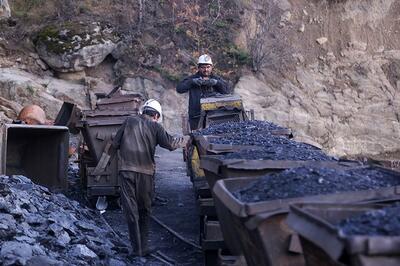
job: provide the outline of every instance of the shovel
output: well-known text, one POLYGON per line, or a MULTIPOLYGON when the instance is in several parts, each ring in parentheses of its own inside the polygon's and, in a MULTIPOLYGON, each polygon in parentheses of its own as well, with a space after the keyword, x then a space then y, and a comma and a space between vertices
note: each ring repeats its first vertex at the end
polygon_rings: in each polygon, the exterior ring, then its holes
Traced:
POLYGON ((106 196, 99 196, 97 199, 96 205, 96 209, 100 211, 101 213, 105 212, 106 208, 107 210, 108 204, 106 196))

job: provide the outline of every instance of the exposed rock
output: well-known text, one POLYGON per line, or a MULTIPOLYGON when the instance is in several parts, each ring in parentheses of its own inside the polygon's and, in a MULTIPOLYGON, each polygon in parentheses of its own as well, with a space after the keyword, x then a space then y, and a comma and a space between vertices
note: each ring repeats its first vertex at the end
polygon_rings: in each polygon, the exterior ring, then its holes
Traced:
POLYGON ((319 37, 321 38, 317 38, 316 41, 317 43, 321 45, 327 42, 328 40, 328 38, 324 37, 319 37))
POLYGON ((88 67, 94 67, 100 63, 115 49, 118 38, 113 33, 112 29, 99 23, 86 24, 80 23, 64 24, 57 28, 50 26, 43 29, 38 36, 36 45, 36 49, 41 59, 43 60, 53 69, 60 72, 72 72, 81 71, 88 67))
POLYGON ((299 32, 304 32, 305 28, 305 24, 303 23, 301 23, 300 27, 298 29, 299 32))
POLYGON ((7 68, 0 68, 0 86, 3 90, 0 90, 0 106, 6 107, 9 111, 4 112, 11 119, 15 119, 23 106, 35 104, 44 109, 48 119, 54 119, 60 110, 63 101, 73 102, 82 108, 87 108, 85 89, 83 85, 75 84, 70 82, 49 77, 47 78, 41 78, 32 74, 20 70, 7 68))
POLYGON ((137 77, 139 78, 127 78, 124 83, 122 87, 123 90, 128 91, 139 93, 143 95, 147 99, 153 98, 159 100, 163 108, 163 123, 166 128, 170 131, 175 133, 181 130, 181 116, 178 114, 183 114, 187 113, 187 103, 184 102, 186 96, 180 96, 174 91, 168 90, 159 83, 148 79, 137 77))
POLYGON ((0 0, 0 19, 8 18, 11 17, 11 12, 8 2, 8 0, 0 0))

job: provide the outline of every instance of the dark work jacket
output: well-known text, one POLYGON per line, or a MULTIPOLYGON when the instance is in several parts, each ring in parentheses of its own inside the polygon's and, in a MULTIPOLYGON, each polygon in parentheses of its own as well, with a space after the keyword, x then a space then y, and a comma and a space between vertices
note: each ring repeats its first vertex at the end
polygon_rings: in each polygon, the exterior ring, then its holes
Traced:
POLYGON ((120 150, 120 171, 132 171, 146 174, 153 175, 155 170, 155 163, 154 158, 156 146, 159 145, 163 148, 170 150, 173 150, 181 146, 183 141, 181 138, 175 138, 168 134, 160 124, 151 120, 150 116, 144 115, 128 117, 119 129, 113 140, 113 147, 120 150))
POLYGON ((216 85, 211 87, 204 86, 200 86, 191 81, 195 78, 200 78, 201 76, 198 71, 196 74, 187 77, 178 83, 176 90, 179 93, 185 93, 189 91, 189 111, 188 109, 189 118, 195 118, 200 116, 201 109, 200 104, 200 99, 207 96, 207 94, 214 92, 215 93, 227 94, 231 92, 231 90, 227 82, 220 77, 215 75, 211 75, 210 78, 215 79, 218 81, 216 85))

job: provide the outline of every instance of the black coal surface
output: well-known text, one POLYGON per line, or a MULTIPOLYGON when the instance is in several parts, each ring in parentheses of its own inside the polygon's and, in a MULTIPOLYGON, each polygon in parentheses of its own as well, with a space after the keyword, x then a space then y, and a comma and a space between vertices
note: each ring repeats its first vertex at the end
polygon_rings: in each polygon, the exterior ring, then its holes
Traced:
POLYGON ((275 130, 279 130, 286 129, 282 127, 271 122, 266 121, 252 120, 253 121, 232 122, 228 122, 219 124, 211 125, 210 127, 196 131, 193 135, 218 135, 230 133, 249 132, 268 131, 275 130))
POLYGON ((255 134, 250 134, 245 137, 242 135, 238 134, 234 136, 230 136, 214 140, 210 140, 214 143, 240 145, 247 145, 258 146, 258 149, 241 150, 236 152, 224 154, 220 157, 223 159, 235 159, 256 160, 260 159, 277 160, 307 160, 324 161, 335 160, 326 154, 321 150, 313 146, 303 143, 294 141, 283 137, 275 136, 268 134, 259 135, 255 134))
POLYGON ((377 210, 369 211, 354 217, 348 218, 340 222, 337 226, 338 229, 342 231, 346 235, 353 235, 376 236, 400 236, 400 204, 396 204, 391 206, 377 210))
POLYGON ((300 147, 292 146, 283 146, 269 149, 264 148, 262 149, 250 149, 242 150, 235 152, 225 154, 220 156, 223 159, 234 159, 257 160, 283 160, 314 161, 332 161, 336 159, 325 154, 323 151, 311 149, 305 149, 300 147))
POLYGON ((300 197, 323 194, 329 194, 348 191, 356 191, 367 190, 400 185, 400 178, 378 168, 363 168, 348 170, 339 170, 327 168, 321 168, 299 167, 268 175, 261 177, 247 186, 233 192, 234 196, 241 201, 246 203, 300 197))
POLYGON ((23 176, 0 176, 0 265, 128 265, 138 265, 128 257, 128 249, 113 232, 105 227, 95 212, 87 208, 80 206, 78 202, 68 199, 62 194, 51 193, 47 188, 34 184, 27 178, 23 176))

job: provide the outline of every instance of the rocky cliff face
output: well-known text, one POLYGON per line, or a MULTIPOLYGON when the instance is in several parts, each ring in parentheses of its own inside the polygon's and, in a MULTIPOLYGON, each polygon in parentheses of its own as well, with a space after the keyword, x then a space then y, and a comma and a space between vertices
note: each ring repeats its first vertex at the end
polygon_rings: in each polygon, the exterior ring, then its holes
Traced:
POLYGON ((339 1, 333 0, 294 0, 210 1, 206 4, 183 0, 125 2, 109 0, 100 4, 96 1, 55 0, 44 9, 40 5, 41 0, 33 1, 16 0, 9 4, 3 0, 0 4, 0 48, 0 110, 2 119, 13 119, 24 105, 34 103, 43 106, 50 119, 54 117, 63 100, 75 101, 83 108, 89 108, 88 95, 111 90, 116 85, 122 86, 123 90, 139 92, 145 96, 160 99, 165 111, 165 125, 171 132, 180 132, 181 114, 186 113, 186 95, 177 95, 174 89, 177 81, 185 75, 195 71, 195 59, 200 53, 207 52, 213 56, 218 73, 235 84, 235 92, 242 96, 246 107, 254 109, 258 119, 265 119, 291 128, 299 139, 320 144, 329 151, 338 155, 371 154, 398 151, 400 147, 397 137, 400 130, 399 105, 400 36, 398 18, 400 3, 394 0, 339 1), (11 18, 6 14, 11 9, 11 18))
MULTIPOLYGON (((270 24, 257 23, 263 27, 274 40, 266 40, 266 47, 276 44, 289 53, 278 51, 275 55, 264 52, 275 65, 269 65, 268 61, 264 62, 264 66, 257 74, 251 73, 242 76, 236 87, 236 92, 242 95, 247 106, 255 109, 258 118, 270 120, 292 128, 300 139, 309 139, 322 145, 330 152, 341 155, 350 154, 375 154, 399 149, 398 137, 400 128, 399 119, 399 69, 400 43, 399 25, 396 21, 400 7, 400 2, 394 1, 267 1, 260 5, 274 10, 273 15, 269 14, 270 24), (287 62, 284 66, 276 66, 287 62)), ((245 21, 256 21, 263 15, 253 6, 246 11, 245 21)), ((249 47, 255 43, 251 38, 241 38, 242 45, 249 47)), ((254 29, 253 36, 263 29, 254 29)))

